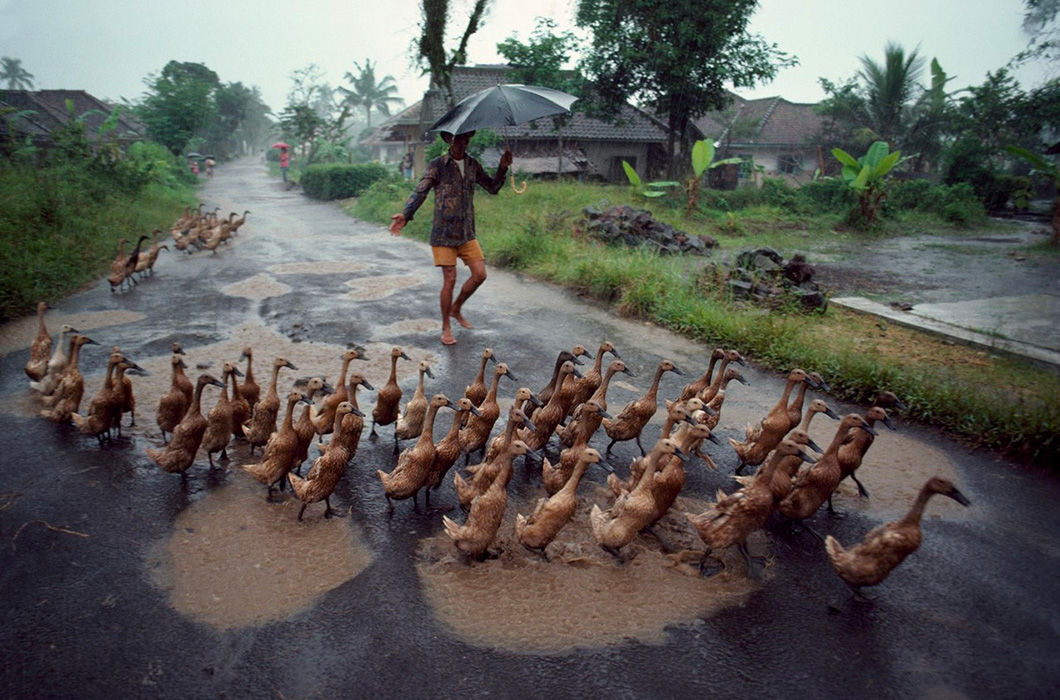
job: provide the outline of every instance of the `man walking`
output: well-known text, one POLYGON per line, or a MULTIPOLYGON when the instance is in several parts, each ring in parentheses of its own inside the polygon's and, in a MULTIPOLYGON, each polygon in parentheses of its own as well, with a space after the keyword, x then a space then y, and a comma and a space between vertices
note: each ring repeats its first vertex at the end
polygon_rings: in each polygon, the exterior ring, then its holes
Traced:
POLYGON ((440 297, 442 324, 441 342, 446 345, 457 343, 451 329, 451 319, 455 319, 464 329, 474 327, 462 314, 463 305, 486 279, 486 270, 483 253, 476 239, 473 197, 476 183, 491 194, 497 194, 503 186, 508 169, 512 162, 512 153, 506 149, 501 156, 496 174, 490 178, 477 160, 465 154, 474 131, 456 135, 442 131, 441 136, 449 145, 448 153, 429 162, 423 176, 406 202, 403 211, 392 216, 389 231, 396 237, 422 204, 431 188, 435 190, 434 218, 430 239, 435 266, 442 268, 443 281, 440 297), (454 302, 453 295, 456 279, 456 262, 459 257, 469 269, 470 275, 454 302))

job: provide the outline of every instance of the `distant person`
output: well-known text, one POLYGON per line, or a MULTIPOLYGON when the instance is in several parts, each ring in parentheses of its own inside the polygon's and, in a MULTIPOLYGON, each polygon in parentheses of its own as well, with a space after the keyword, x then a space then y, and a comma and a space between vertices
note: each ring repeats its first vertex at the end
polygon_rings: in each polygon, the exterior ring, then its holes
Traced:
POLYGON ((402 160, 400 166, 401 171, 405 179, 409 180, 413 179, 413 156, 411 151, 407 151, 402 160))
POLYGON ((288 179, 288 173, 290 158, 289 150, 286 146, 280 148, 279 164, 285 188, 290 189, 290 183, 288 179))
POLYGON ((190 168, 192 172, 197 178, 200 172, 198 162, 194 159, 190 159, 190 168))
POLYGON ((212 178, 215 164, 215 161, 211 158, 206 158, 204 164, 205 162, 205 167, 208 178, 212 178))
POLYGON ((477 160, 466 155, 466 148, 474 132, 455 135, 442 131, 441 136, 449 145, 448 152, 428 164, 424 174, 407 200, 401 213, 393 215, 389 229, 392 235, 398 236, 425 200, 430 189, 435 189, 434 215, 430 241, 435 266, 442 268, 443 278, 440 299, 442 322, 441 342, 447 346, 456 343, 450 321, 454 318, 462 327, 470 329, 474 327, 462 314, 463 305, 486 279, 486 270, 483 253, 476 238, 473 198, 476 183, 492 194, 497 194, 503 186, 513 157, 509 150, 505 150, 500 159, 496 174, 491 179, 477 160), (454 303, 452 297, 456 279, 456 262, 459 257, 469 269, 470 276, 463 285, 454 303))

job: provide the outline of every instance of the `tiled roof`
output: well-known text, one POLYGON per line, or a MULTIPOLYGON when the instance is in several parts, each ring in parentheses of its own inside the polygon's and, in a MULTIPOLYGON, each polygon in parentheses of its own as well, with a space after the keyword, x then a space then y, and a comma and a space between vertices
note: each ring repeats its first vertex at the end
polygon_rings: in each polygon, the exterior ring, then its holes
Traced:
POLYGON ((733 106, 728 110, 712 112, 696 120, 695 125, 705 137, 717 140, 730 140, 731 144, 766 145, 805 145, 813 142, 821 130, 823 118, 815 113, 813 104, 793 103, 780 97, 773 97, 747 101, 732 94, 733 106))
MULTIPOLYGON (((87 137, 91 140, 98 138, 98 129, 115 107, 98 99, 82 90, 43 90, 37 91, 15 90, 0 90, 0 101, 18 110, 31 110, 35 113, 27 116, 20 124, 20 129, 29 133, 47 133, 66 124, 71 119, 66 104, 67 99, 72 101, 74 114, 79 116, 92 111, 84 119, 87 137)), ((113 135, 122 138, 139 139, 145 137, 145 128, 130 112, 122 110, 113 135)))

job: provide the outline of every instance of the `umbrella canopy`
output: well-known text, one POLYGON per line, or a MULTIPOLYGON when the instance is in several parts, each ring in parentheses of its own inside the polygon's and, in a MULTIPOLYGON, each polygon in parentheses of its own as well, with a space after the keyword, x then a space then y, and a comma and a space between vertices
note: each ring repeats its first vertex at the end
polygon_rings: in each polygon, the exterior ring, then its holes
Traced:
POLYGON ((202 158, 202 155, 196 152, 193 152, 186 154, 187 159, 188 158, 202 158))
POLYGON ((543 117, 569 113, 571 105, 578 99, 574 96, 554 89, 537 86, 514 84, 502 84, 483 90, 464 99, 430 127, 430 131, 448 132, 458 134, 472 131, 482 128, 494 128, 517 125, 543 117))
POLYGON ((272 144, 271 148, 279 148, 281 149, 290 148, 289 144, 285 142, 280 141, 273 144, 272 144))

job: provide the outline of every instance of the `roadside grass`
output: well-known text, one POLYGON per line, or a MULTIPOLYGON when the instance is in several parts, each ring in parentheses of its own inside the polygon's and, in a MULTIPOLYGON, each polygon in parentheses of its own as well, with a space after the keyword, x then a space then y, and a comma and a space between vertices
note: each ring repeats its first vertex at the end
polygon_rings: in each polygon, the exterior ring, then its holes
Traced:
POLYGON ((183 207, 196 202, 190 188, 173 189, 156 183, 147 184, 132 198, 79 166, 33 168, 29 166, 8 165, 0 168, 0 271, 0 320, 6 320, 30 312, 40 300, 57 300, 99 279, 114 258, 120 238, 130 239, 129 252, 140 234, 149 234, 155 228, 165 228, 178 216, 183 207))
MULTIPOLYGON (((707 272, 703 258, 674 258, 602 243, 583 235, 577 226, 583 208, 609 202, 654 209, 657 217, 692 234, 707 233, 718 239, 723 255, 766 244, 782 250, 798 249, 811 235, 845 243, 863 238, 862 234, 837 229, 839 216, 809 217, 763 206, 719 216, 709 210, 685 217, 679 204, 635 201, 627 187, 565 183, 534 183, 523 196, 476 197, 477 231, 489 263, 567 287, 578 294, 610 305, 616 312, 649 320, 704 343, 704 364, 711 346, 733 346, 759 365, 782 372, 796 366, 822 373, 838 397, 865 405, 882 389, 892 390, 908 404, 913 418, 945 429, 973 445, 1002 450, 1015 458, 1055 468, 1060 461, 1060 375, 1025 363, 953 344, 933 336, 834 308, 822 314, 805 314, 783 309, 769 311, 733 302, 720 282, 707 272)), ((388 182, 345 204, 347 211, 362 219, 384 223, 401 208, 410 188, 408 183, 388 182)), ((432 213, 428 201, 406 229, 407 234, 427 240, 432 213)), ((948 232, 953 226, 916 215, 917 232, 948 232)), ((890 221, 887 226, 894 234, 902 224, 890 221)), ((887 230, 869 237, 887 236, 887 230)))

